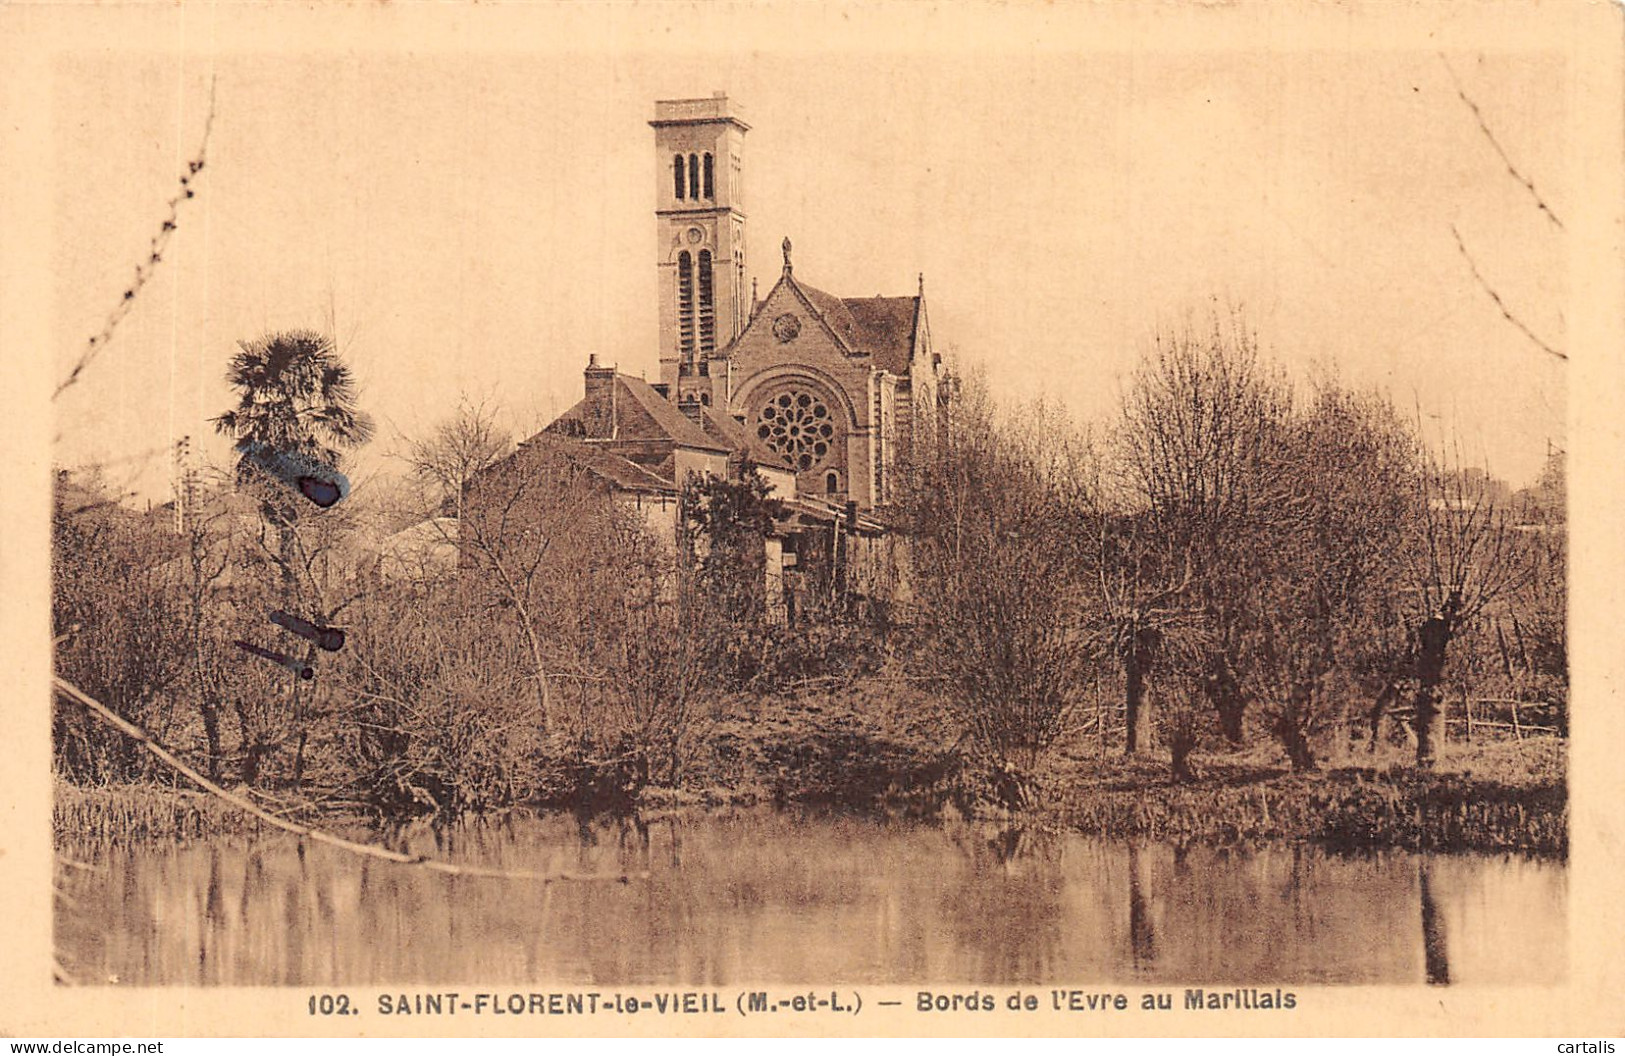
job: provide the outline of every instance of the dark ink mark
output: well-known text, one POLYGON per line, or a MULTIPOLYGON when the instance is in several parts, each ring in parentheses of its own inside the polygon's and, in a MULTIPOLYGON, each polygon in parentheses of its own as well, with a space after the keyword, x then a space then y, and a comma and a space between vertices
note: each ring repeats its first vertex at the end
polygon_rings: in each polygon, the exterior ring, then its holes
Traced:
POLYGON ((313 642, 326 651, 335 652, 341 650, 345 641, 345 634, 343 629, 321 626, 279 610, 270 612, 271 621, 293 633, 313 642))
POLYGON ((350 489, 349 480, 335 468, 296 452, 280 451, 267 445, 244 439, 236 445, 238 451, 263 471, 303 495, 316 505, 325 509, 348 496, 350 489))
POLYGON ((331 506, 341 497, 338 487, 332 483, 308 476, 302 476, 298 478, 298 489, 309 499, 324 509, 331 506))
POLYGON ((269 660, 293 672, 303 679, 308 680, 313 679, 315 673, 313 668, 301 662, 274 651, 262 648, 241 640, 236 640, 234 644, 246 651, 269 660))

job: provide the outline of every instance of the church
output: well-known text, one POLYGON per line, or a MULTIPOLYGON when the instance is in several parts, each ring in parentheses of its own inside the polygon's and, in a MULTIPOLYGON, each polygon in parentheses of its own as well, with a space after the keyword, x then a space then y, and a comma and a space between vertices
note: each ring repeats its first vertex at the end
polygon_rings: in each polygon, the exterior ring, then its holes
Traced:
POLYGON ((696 475, 736 479, 754 470, 766 480, 784 512, 768 542, 768 597, 781 602, 814 567, 834 570, 825 586, 874 596, 894 592, 897 565, 886 510, 900 499, 899 467, 907 466, 914 443, 936 420, 943 363, 932 347, 922 276, 910 294, 849 299, 824 292, 795 273, 792 238, 783 238, 777 280, 762 296, 746 255, 745 140, 750 127, 724 93, 707 98, 657 101, 653 120, 655 260, 658 277, 659 382, 621 373, 592 355, 585 365, 583 398, 512 456, 520 461, 539 444, 572 457, 660 533, 676 532, 676 500, 686 482, 696 475))
POLYGON ((661 389, 678 406, 714 407, 741 424, 752 454, 777 457, 795 468, 797 491, 872 510, 896 500, 895 468, 906 461, 918 418, 935 404, 939 362, 932 350, 922 283, 910 296, 844 298, 828 294, 795 276, 790 237, 782 242, 782 271, 765 297, 757 297, 754 279, 747 294, 746 215, 743 145, 748 128, 725 97, 657 102, 653 128, 659 176, 655 202, 661 389))

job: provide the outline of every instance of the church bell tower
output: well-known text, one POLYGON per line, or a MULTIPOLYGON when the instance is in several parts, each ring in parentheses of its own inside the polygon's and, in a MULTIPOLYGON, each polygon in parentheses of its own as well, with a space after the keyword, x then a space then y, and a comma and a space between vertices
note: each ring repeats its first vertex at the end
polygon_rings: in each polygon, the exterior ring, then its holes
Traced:
POLYGON ((709 357, 727 346, 748 322, 745 280, 745 216, 742 197, 742 144, 748 126, 737 116, 737 108, 720 91, 709 98, 657 101, 653 126, 657 159, 656 222, 658 236, 660 375, 673 402, 713 402, 709 357))

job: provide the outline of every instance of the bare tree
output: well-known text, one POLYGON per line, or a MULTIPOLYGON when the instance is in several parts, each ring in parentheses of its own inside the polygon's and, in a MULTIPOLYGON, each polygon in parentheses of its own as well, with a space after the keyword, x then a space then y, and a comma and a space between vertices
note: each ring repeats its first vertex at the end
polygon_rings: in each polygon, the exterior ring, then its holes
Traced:
POLYGON ((1518 698, 1555 706, 1558 725, 1566 731, 1568 681, 1566 488, 1563 451, 1553 451, 1535 485, 1514 498, 1513 510, 1526 543, 1530 572, 1522 589, 1509 597, 1504 620, 1498 620, 1495 629, 1498 649, 1512 690, 1518 698))
POLYGON ((220 481, 187 490, 187 499, 181 515, 180 534, 184 548, 179 578, 188 616, 190 666, 206 743, 208 778, 219 781, 223 754, 220 720, 227 697, 219 648, 228 635, 221 633, 222 601, 230 592, 229 570, 240 561, 235 514, 225 492, 225 481, 220 481))
MULTIPOLYGON (((177 717, 171 691, 185 675, 184 619, 173 588, 172 562, 178 549, 166 525, 124 508, 95 471, 77 474, 62 469, 57 473, 53 515, 53 631, 56 643, 55 670, 92 690, 119 716, 164 732, 177 717)), ((144 761, 138 747, 83 720, 81 712, 57 710, 54 730, 58 765, 73 776, 93 783, 140 777, 144 761)))
POLYGON ((531 660, 534 693, 542 727, 548 728, 552 709, 548 649, 544 642, 551 634, 563 638, 580 629, 578 615, 586 611, 595 573, 602 567, 625 513, 617 508, 603 483, 565 449, 569 442, 542 435, 522 444, 517 451, 477 476, 467 487, 457 534, 462 566, 472 572, 496 605, 511 612, 531 660))
POLYGON ((1084 504, 1094 472, 1088 447, 1053 408, 1027 408, 1002 421, 976 386, 962 384, 952 420, 935 443, 918 452, 911 507, 915 571, 925 619, 932 629, 927 660, 949 687, 949 708, 972 752, 990 776, 996 800, 1009 808, 1032 804, 1046 752, 1067 728, 1078 692, 1092 670, 1094 645, 1084 623, 1090 589, 1075 540, 1088 537, 1094 511, 1084 504))
POLYGON ((1419 475, 1407 549, 1409 585, 1414 595, 1415 689, 1413 722, 1417 766, 1432 767, 1442 733, 1442 683, 1450 646, 1462 631, 1494 604, 1513 595, 1527 583, 1533 569, 1528 538, 1486 474, 1463 472, 1458 450, 1449 459, 1433 457, 1419 475))
MULTIPOLYGON (((1251 541, 1273 502, 1274 481, 1262 471, 1290 416, 1290 390, 1281 374, 1260 362, 1257 339, 1236 311, 1227 318, 1215 314, 1202 331, 1192 326, 1158 334, 1125 394, 1115 443, 1123 486, 1131 509, 1145 509, 1153 530, 1170 552, 1183 555, 1191 570, 1186 605, 1204 614, 1208 652, 1199 665, 1200 682, 1218 717, 1221 730, 1233 745, 1242 742, 1246 702, 1236 670, 1239 622, 1246 587, 1256 576, 1261 552, 1251 541)), ((1150 582, 1143 586, 1153 597, 1163 588, 1150 582)))
POLYGON ((428 437, 407 441, 404 458, 421 493, 423 508, 461 519, 464 494, 479 475, 510 452, 514 446, 512 436, 496 423, 496 409, 483 401, 473 402, 463 399, 454 415, 440 423, 428 437))
POLYGON ((1360 668, 1363 656, 1384 639, 1385 622, 1399 578, 1396 564, 1410 507, 1416 468, 1414 441, 1390 405, 1378 396, 1350 392, 1330 382, 1321 384, 1306 410, 1294 417, 1270 459, 1265 476, 1276 482, 1253 541, 1265 554, 1247 594, 1241 624, 1248 692, 1268 704, 1272 728, 1295 770, 1310 770, 1317 764, 1311 739, 1333 718, 1333 698, 1349 686, 1334 684, 1334 676, 1360 668))

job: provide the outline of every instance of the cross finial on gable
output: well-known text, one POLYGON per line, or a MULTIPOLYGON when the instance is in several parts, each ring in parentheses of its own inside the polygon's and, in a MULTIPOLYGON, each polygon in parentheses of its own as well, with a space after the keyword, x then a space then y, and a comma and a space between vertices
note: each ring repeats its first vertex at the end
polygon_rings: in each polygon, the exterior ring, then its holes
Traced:
POLYGON ((783 266, 785 274, 790 274, 792 270, 791 257, 792 244, 790 239, 787 235, 783 240, 782 247, 784 262, 783 266))

